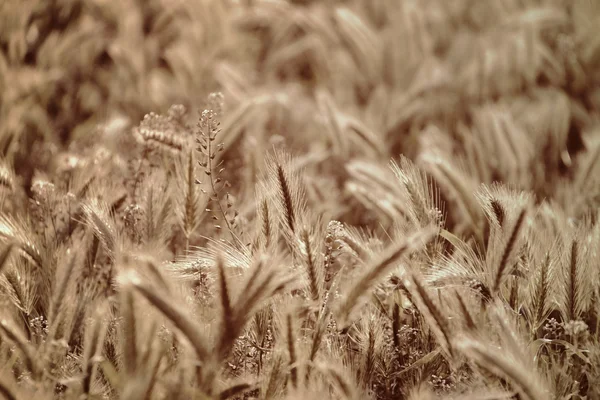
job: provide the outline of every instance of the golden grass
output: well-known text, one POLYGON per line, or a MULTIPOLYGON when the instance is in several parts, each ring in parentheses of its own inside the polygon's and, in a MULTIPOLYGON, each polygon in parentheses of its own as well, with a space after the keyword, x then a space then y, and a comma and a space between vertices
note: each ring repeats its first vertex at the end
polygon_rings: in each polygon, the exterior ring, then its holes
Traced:
POLYGON ((0 396, 9 399, 396 399, 533 399, 600 398, 600 246, 600 3, 592 0, 418 0, 196 0, 192 1, 0 0, 0 396))

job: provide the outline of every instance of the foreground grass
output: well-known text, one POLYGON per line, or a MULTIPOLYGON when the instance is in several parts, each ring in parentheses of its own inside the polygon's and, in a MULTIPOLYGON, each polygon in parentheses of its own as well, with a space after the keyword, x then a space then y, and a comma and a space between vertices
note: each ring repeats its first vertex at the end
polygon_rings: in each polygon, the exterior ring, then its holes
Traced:
POLYGON ((116 2, 55 0, 1 3, 0 10, 0 132, 0 394, 9 399, 49 399, 406 398, 525 399, 600 398, 599 294, 600 98, 600 7, 593 1, 452 1, 262 1, 116 2))

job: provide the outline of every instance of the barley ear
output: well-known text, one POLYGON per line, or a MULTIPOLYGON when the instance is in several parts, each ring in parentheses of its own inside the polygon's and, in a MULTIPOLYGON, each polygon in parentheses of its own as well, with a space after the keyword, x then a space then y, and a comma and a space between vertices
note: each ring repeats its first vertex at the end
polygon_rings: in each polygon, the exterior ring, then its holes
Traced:
POLYGON ((281 203, 282 201, 282 208, 284 211, 284 215, 287 226, 291 232, 295 233, 296 229, 296 213, 292 198, 291 190, 289 184, 288 180, 281 164, 277 164, 276 168, 277 174, 277 180, 279 184, 280 198, 281 203))
POLYGON ((318 268, 317 265, 309 231, 307 228, 303 228, 300 234, 300 238, 302 245, 302 252, 304 256, 304 263, 305 265, 309 283, 309 290, 311 297, 314 301, 318 301, 321 297, 322 287, 322 274, 318 268))
POLYGON ((550 278, 549 274, 550 270, 550 254, 549 251, 541 265, 537 284, 534 291, 534 298, 535 324, 537 328, 543 321, 546 317, 548 306, 548 301, 550 293, 550 278))
POLYGON ((506 243, 504 248, 496 271, 493 289, 493 293, 498 293, 510 260, 510 257, 513 251, 519 236, 519 233, 522 227, 526 214, 526 208, 523 208, 520 213, 514 225, 510 235, 506 243))
POLYGON ((264 240, 264 247, 268 249, 273 241, 272 235, 273 237, 273 230, 271 220, 270 212, 268 202, 266 199, 263 199, 260 205, 261 227, 261 232, 263 236, 264 240))
POLYGON ((293 169, 292 159, 290 155, 284 152, 278 151, 268 157, 266 162, 267 186, 277 199, 274 203, 276 205, 280 219, 280 226, 284 227, 284 232, 288 240, 293 241, 300 227, 305 203, 304 189, 298 172, 293 169))
POLYGON ((578 244, 577 239, 572 239, 569 263, 568 282, 566 303, 567 317, 569 321, 573 321, 577 320, 581 310, 579 298, 580 285, 578 273, 578 244))
POLYGON ((186 239, 186 254, 189 250, 189 240, 198 223, 198 212, 197 208, 198 206, 195 171, 194 151, 190 151, 188 157, 188 165, 186 171, 185 200, 183 224, 183 229, 186 239))

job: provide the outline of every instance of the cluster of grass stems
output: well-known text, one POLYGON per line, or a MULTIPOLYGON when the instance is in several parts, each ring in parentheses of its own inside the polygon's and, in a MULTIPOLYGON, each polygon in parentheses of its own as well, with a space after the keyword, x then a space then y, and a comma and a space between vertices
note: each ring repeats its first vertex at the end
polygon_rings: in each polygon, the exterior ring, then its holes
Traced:
POLYGON ((600 32, 600 5, 590 0, 471 1, 463 0, 238 1, 200 0, 196 2, 67 0, 10 2, 0 5, 0 254, 0 397, 8 399, 123 399, 134 400, 185 399, 598 399, 600 375, 600 32))

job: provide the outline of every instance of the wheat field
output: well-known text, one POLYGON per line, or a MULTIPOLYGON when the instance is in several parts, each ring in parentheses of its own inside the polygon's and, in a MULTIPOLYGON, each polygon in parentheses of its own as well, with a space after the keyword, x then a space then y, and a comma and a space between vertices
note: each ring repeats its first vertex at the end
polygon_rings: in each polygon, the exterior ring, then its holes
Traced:
POLYGON ((600 399, 600 167, 600 0, 0 0, 0 397, 8 400, 409 399, 501 400, 600 399))

